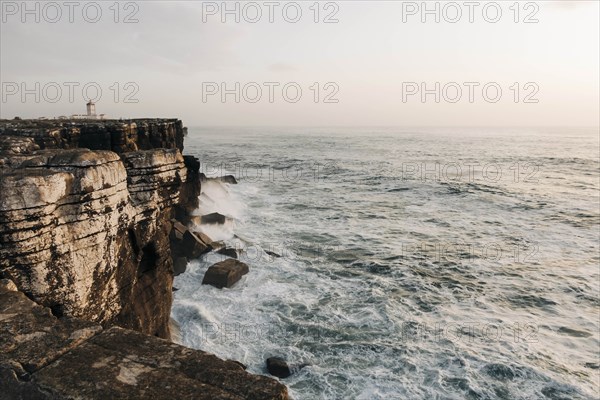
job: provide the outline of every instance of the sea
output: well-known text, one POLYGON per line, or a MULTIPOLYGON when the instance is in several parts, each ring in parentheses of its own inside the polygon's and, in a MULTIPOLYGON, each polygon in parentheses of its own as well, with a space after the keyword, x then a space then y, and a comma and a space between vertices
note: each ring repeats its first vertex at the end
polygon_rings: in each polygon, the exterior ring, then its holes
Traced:
POLYGON ((241 128, 189 128, 184 153, 198 157, 206 177, 236 176, 237 185, 209 179, 203 186, 197 215, 218 212, 228 217, 223 225, 197 225, 192 227, 236 250, 240 261, 247 263, 251 271, 229 290, 200 284, 208 267, 226 257, 215 252, 189 262, 185 273, 176 277, 172 317, 180 327, 180 343, 243 363, 249 372, 267 375, 265 359, 279 356, 298 368, 292 376, 282 379, 293 399, 599 399, 600 387, 600 136, 598 128, 241 128))

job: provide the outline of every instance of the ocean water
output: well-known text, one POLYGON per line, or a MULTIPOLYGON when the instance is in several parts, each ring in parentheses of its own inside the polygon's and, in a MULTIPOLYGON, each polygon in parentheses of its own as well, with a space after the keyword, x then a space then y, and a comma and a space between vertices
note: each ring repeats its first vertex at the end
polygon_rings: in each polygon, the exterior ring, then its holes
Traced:
POLYGON ((207 176, 236 175, 239 185, 204 184, 199 214, 217 211, 230 217, 225 226, 199 226, 195 227, 239 250, 241 260, 250 265, 250 273, 232 288, 221 290, 201 284, 205 270, 224 256, 212 254, 189 263, 187 272, 175 279, 176 290, 172 316, 181 325, 181 343, 241 362, 253 373, 266 374, 265 358, 281 355, 293 364, 311 364, 283 381, 294 399, 597 399, 600 395, 600 273, 599 269, 600 207, 599 133, 597 129, 345 129, 205 128, 189 130, 185 152, 199 157, 207 176))

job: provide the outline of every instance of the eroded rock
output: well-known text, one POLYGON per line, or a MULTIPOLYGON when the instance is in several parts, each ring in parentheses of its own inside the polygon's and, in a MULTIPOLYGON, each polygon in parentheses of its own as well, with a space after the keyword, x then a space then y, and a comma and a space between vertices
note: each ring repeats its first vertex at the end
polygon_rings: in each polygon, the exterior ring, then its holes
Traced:
MULTIPOLYGON (((190 171, 180 151, 184 147, 180 120, 138 120, 125 122, 117 121, 72 122, 56 121, 0 121, 0 208, 0 276, 12 279, 16 286, 38 302, 53 309, 57 315, 77 317, 104 324, 116 323, 150 334, 168 337, 168 323, 172 298, 171 290, 173 271, 169 234, 172 229, 171 220, 178 211, 192 209, 197 202, 190 198, 194 192, 199 192, 198 170, 190 171), (84 145, 95 150, 76 148, 84 145)), ((192 159, 187 164, 194 168, 192 159)))
POLYGON ((208 268, 208 269, 204 276, 202 284, 209 284, 218 288, 230 288, 241 279, 241 277, 249 272, 249 268, 248 265, 235 259, 230 258, 215 264, 208 268))
POLYGON ((211 250, 210 245, 209 246, 210 241, 205 241, 201 239, 201 235, 190 231, 186 231, 183 236, 181 244, 183 252, 188 259, 198 258, 199 256, 208 252, 211 250))
POLYGON ((76 346, 100 331, 100 326, 90 322, 70 318, 58 319, 52 314, 50 309, 35 304, 19 291, 7 290, 0 285, 0 364, 10 361, 15 362, 22 366, 27 373, 31 373, 45 366, 76 346))
POLYGON ((59 363, 52 364, 35 374, 32 379, 42 387, 49 388, 54 392, 66 397, 98 399, 116 398, 181 399, 288 399, 287 389, 277 382, 266 377, 248 374, 238 363, 223 360, 204 352, 189 349, 161 340, 118 328, 111 328, 86 342, 62 357, 59 363), (83 370, 81 365, 89 365, 83 370))

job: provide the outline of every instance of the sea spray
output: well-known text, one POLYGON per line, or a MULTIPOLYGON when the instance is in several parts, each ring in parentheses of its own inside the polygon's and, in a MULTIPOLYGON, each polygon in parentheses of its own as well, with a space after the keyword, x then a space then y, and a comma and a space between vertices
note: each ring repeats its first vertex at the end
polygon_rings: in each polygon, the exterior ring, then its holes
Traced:
POLYGON ((197 222, 190 227, 192 231, 198 231, 208 235, 213 241, 221 241, 233 238, 235 229, 236 221, 241 218, 246 207, 235 195, 232 195, 228 184, 224 183, 217 179, 207 179, 202 182, 201 192, 199 200, 199 207, 192 215, 199 217, 214 213, 218 213, 227 217, 224 224, 203 224, 199 222, 198 218, 192 219, 197 222))
MULTIPOLYGON (((177 277, 173 317, 180 323, 183 343, 244 363, 251 372, 265 373, 265 359, 280 356, 291 362, 312 364, 284 380, 294 399, 317 399, 544 398, 597 399, 598 289, 598 132, 572 131, 558 135, 534 132, 481 134, 471 131, 450 137, 430 131, 375 130, 285 131, 192 131, 188 139, 202 161, 215 164, 224 159, 243 165, 261 162, 268 168, 335 162, 338 167, 318 180, 299 178, 238 180, 240 184, 228 186, 229 195, 244 202, 226 245, 241 247, 240 260, 250 265, 250 272, 231 288, 221 290, 200 284, 207 268, 225 256, 213 253, 191 262, 187 272, 177 277), (405 176, 404 165, 453 165, 466 161, 502 167, 504 179, 482 182, 458 181, 447 175, 405 176), (539 182, 514 179, 514 163, 539 164, 539 182), (457 243, 473 246, 477 251, 463 256, 457 243), (232 147, 245 149, 232 156, 232 147), (560 149, 571 148, 568 158, 560 149), (269 256, 267 249, 282 257, 269 256), (200 303, 205 311, 191 306, 200 303)), ((228 209, 207 208, 203 211, 233 215, 228 209)))

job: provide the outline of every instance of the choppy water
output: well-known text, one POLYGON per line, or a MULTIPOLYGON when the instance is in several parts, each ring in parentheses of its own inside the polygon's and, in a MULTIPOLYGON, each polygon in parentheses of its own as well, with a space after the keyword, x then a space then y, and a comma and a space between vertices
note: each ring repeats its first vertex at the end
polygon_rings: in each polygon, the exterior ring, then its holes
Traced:
POLYGON ((185 152, 200 157, 207 175, 235 174, 241 182, 235 186, 206 185, 202 212, 220 211, 237 219, 222 229, 213 228, 206 232, 246 251, 240 258, 250 265, 250 272, 232 289, 221 290, 200 284, 206 268, 222 256, 209 255, 205 260, 191 262, 186 273, 177 278, 173 318, 181 324, 182 343, 245 363, 252 372, 265 374, 264 361, 268 356, 283 356, 293 362, 312 364, 285 381, 294 399, 594 399, 600 397, 599 207, 599 138, 597 130, 507 130, 281 129, 215 129, 190 129, 185 152), (283 257, 270 256, 264 250, 274 251, 283 257))

